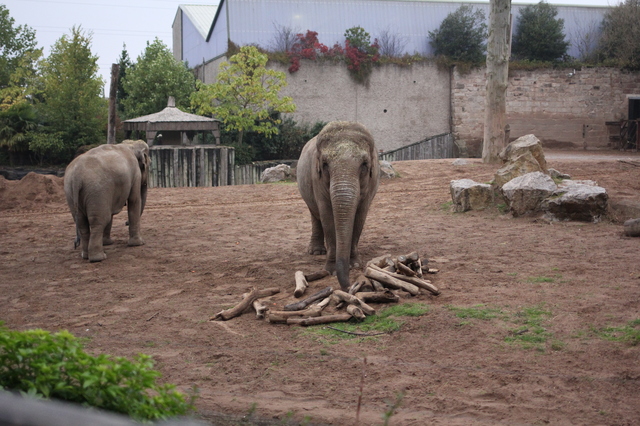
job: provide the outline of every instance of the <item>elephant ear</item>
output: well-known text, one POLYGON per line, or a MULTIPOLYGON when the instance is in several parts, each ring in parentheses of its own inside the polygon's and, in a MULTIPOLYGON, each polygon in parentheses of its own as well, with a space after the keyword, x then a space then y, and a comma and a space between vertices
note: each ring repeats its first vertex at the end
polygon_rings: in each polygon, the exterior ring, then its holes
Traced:
POLYGON ((136 157, 138 161, 141 172, 147 172, 150 164, 149 147, 145 142, 141 141, 136 141, 133 146, 133 150, 136 157))

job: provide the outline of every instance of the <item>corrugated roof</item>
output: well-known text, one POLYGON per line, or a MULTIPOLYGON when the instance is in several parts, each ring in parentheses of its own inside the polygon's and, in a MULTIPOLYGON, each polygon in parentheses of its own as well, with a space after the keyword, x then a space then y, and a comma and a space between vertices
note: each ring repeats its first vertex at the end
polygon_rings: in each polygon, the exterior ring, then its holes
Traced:
POLYGON ((180 5, 179 7, 187 16, 204 39, 206 39, 214 19, 218 7, 217 3, 212 5, 180 5))

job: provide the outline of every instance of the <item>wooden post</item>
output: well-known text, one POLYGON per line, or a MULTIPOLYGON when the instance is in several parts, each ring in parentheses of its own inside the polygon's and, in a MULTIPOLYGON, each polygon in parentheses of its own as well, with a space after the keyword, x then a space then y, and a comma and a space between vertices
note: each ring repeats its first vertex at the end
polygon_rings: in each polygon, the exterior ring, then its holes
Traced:
POLYGON ((113 63, 111 69, 111 77, 109 97, 108 124, 108 131, 107 144, 116 144, 116 114, 117 116, 116 107, 116 98, 120 64, 113 63))

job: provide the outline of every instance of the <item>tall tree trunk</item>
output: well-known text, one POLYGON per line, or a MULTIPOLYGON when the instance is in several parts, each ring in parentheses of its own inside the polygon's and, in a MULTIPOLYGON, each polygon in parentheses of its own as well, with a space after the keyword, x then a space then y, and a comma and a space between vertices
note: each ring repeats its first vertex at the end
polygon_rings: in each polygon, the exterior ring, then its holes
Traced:
POLYGON ((116 98, 120 64, 112 64, 111 73, 110 92, 109 99, 108 122, 108 131, 107 144, 115 144, 116 140, 116 98))
POLYGON ((506 105, 506 95, 508 80, 508 70, 510 50, 511 28, 510 24, 511 0, 490 0, 490 6, 489 35, 487 49, 486 71, 487 77, 483 149, 482 158, 484 163, 499 163, 498 155, 505 145, 506 105))

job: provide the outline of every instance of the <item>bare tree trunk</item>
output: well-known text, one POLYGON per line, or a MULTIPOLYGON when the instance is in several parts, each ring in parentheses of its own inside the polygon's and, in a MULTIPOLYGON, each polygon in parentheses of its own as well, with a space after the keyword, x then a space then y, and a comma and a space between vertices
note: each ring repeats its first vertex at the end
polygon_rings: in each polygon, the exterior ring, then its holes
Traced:
POLYGON ((482 159, 484 163, 496 163, 500 161, 498 155, 505 145, 506 105, 506 93, 508 81, 509 50, 511 30, 510 23, 511 0, 490 0, 490 6, 489 33, 486 64, 487 68, 487 78, 485 112, 484 135, 482 159))
POLYGON ((108 123, 108 131, 107 144, 115 144, 116 140, 116 98, 120 64, 112 64, 111 73, 110 91, 109 98, 108 123))

